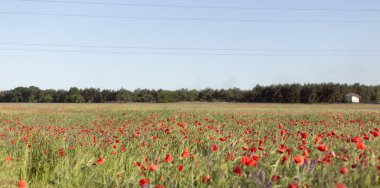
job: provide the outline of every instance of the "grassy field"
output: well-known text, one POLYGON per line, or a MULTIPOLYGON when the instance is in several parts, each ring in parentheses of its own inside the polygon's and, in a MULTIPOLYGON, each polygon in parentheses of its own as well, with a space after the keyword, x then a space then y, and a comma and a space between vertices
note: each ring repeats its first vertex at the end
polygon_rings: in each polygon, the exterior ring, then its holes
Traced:
POLYGON ((162 104, 154 103, 129 103, 125 104, 121 103, 109 104, 105 103, 99 104, 54 104, 18 103, 0 103, 0 112, 20 112, 43 111, 62 111, 69 112, 86 110, 95 111, 126 111, 124 110, 135 111, 160 110, 192 111, 209 111, 213 112, 217 111, 238 112, 301 112, 308 111, 306 112, 325 111, 375 111, 380 111, 380 104, 282 104, 240 103, 209 103, 195 102, 189 103, 183 102, 185 103, 166 103, 162 104))
POLYGON ((360 104, 324 104, 318 105, 290 104, 179 103, 165 104, 0 104, 0 187, 48 187, 269 187, 380 187, 380 105, 360 104))

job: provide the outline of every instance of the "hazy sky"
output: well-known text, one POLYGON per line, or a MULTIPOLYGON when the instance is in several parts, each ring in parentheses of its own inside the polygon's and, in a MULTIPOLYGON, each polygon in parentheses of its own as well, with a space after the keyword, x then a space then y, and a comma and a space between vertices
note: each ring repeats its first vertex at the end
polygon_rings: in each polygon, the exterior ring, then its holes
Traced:
MULTIPOLYGON (((129 89, 141 88, 162 89, 194 88, 199 89, 208 87, 217 88, 239 87, 244 89, 253 87, 257 84, 267 85, 281 83, 334 82, 347 83, 380 84, 380 22, 254 22, 248 21, 232 22, 214 21, 154 20, 115 18, 100 18, 60 16, 25 15, 24 13, 43 14, 88 15, 128 17, 215 19, 252 20, 304 20, 324 21, 328 20, 355 21, 380 21, 380 11, 305 11, 198 8, 175 8, 148 6, 125 6, 84 4, 72 3, 68 4, 14 0, 0 0, 0 90, 9 89, 19 86, 28 86, 33 85, 43 88, 67 89, 71 86, 83 87, 97 87, 107 89, 117 89, 123 87, 129 89), (323 50, 355 50, 353 51, 257 51, 248 49, 323 50), (178 49, 118 48, 117 47, 132 47, 176 48, 178 49), (29 44, 51 44, 46 46, 29 44), (196 48, 191 50, 177 48, 196 48)), ((103 0, 74 0, 84 2, 125 3, 236 7, 322 9, 380 9, 380 1, 376 0, 359 1, 355 0, 320 0, 316 1, 294 0, 281 1, 231 0, 153 0, 149 1, 103 0)))

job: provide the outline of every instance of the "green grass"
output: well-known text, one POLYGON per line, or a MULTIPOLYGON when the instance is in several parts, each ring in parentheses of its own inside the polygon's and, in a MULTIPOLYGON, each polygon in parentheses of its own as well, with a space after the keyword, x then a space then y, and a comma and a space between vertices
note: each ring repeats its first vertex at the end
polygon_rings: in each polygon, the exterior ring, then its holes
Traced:
POLYGON ((370 133, 380 127, 380 106, 365 104, 327 104, 323 105, 285 104, 252 104, 206 103, 142 104, 0 104, 0 187, 17 187, 17 183, 24 178, 30 187, 140 187, 139 181, 144 178, 149 178, 151 188, 161 184, 170 187, 285 187, 294 182, 301 187, 336 187, 337 183, 343 183, 351 187, 380 187, 378 168, 380 152, 380 137, 375 137, 370 133), (302 167, 293 162, 294 156, 303 154, 303 150, 298 150, 303 140, 309 153, 308 161, 302 167), (260 156, 255 167, 242 164, 241 159, 245 156, 260 156), (351 139, 359 135, 366 146, 364 151, 360 150, 351 139), (289 154, 281 154, 277 152, 281 143, 294 150, 289 154), (315 149, 322 142, 329 147, 325 153, 315 149), (324 160, 332 152, 336 153, 330 164, 326 162, 315 162, 324 160), (184 159, 181 155, 185 149, 189 149, 192 157, 184 159), (163 161, 168 153, 175 158, 171 164, 163 161), (159 164, 157 171, 149 171, 149 164, 159 164), (340 167, 349 167, 348 174, 339 174, 340 167), (255 153, 243 150, 243 146, 258 149, 255 153), (242 175, 238 176, 234 171, 235 166, 242 168, 242 175), (219 147, 219 151, 213 152, 210 147, 216 143, 219 147), (99 165, 96 161, 101 157, 105 158, 105 164, 99 165), (282 176, 278 182, 271 181, 274 175, 282 176), (316 144, 315 139, 320 134, 324 135, 322 140, 316 144), (307 133, 309 138, 303 139, 299 136, 301 132, 307 133), (138 161, 148 170, 143 170, 141 166, 136 166, 138 161), (234 153, 235 159, 229 160, 230 153, 234 153), (281 162, 283 156, 289 156, 288 160, 281 162), (178 170, 178 165, 183 165, 183 171, 178 170), (365 134, 369 134, 369 140, 364 139, 365 134), (206 176, 211 178, 207 181, 201 178, 206 176), (278 129, 280 124, 284 125, 282 129, 278 129), (11 156, 11 161, 4 160, 11 156), (227 137, 226 141, 218 140, 227 137))

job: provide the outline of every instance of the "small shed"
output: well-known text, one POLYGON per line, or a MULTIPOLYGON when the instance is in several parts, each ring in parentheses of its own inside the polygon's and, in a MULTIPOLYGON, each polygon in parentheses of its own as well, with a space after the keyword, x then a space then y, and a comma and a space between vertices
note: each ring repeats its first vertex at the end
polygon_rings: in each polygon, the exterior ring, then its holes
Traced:
POLYGON ((357 94, 353 93, 349 93, 345 95, 346 102, 351 103, 359 103, 360 101, 361 96, 357 94))

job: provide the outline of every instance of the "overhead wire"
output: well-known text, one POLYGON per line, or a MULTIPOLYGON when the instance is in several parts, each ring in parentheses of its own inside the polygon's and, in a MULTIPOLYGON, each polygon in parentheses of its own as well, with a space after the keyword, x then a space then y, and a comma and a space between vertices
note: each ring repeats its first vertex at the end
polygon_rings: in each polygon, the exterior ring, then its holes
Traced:
POLYGON ((344 56, 380 56, 380 54, 288 54, 284 54, 254 53, 183 53, 177 52, 179 53, 171 52, 137 52, 115 51, 103 51, 81 50, 63 50, 41 49, 32 49, 10 48, 0 48, 0 51, 16 51, 39 52, 46 52, 79 53, 104 54, 119 54, 142 55, 170 55, 193 56, 265 56, 269 57, 288 56, 294 57, 315 56, 331 56, 335 57, 344 56))
POLYGON ((280 48, 276 49, 252 48, 206 48, 184 47, 164 47, 142 46, 123 46, 101 45, 88 45, 70 44, 36 43, 30 43, 8 42, 0 42, 0 45, 5 45, 28 46, 32 46, 55 47, 63 47, 86 48, 99 48, 122 49, 127 49, 150 50, 183 50, 206 51, 260 51, 283 52, 380 52, 380 49, 288 49, 280 48))
POLYGON ((205 21, 228 22, 260 22, 271 23, 269 22, 276 23, 380 23, 380 20, 288 20, 266 19, 230 19, 208 18, 187 18, 165 17, 148 17, 126 16, 121 16, 99 15, 76 14, 70 14, 48 13, 25 12, 2 11, 0 11, 0 14, 21 15, 45 16, 52 16, 69 17, 73 17, 96 18, 119 19, 123 19, 146 20, 153 20, 176 21, 205 21))
MULTIPOLYGON (((36 49, 14 48, 0 48, 0 51, 18 51, 41 52, 85 53, 110 54, 159 55, 188 55, 211 56, 380 56, 380 54, 369 53, 356 53, 359 52, 379 52, 380 50, 376 49, 263 49, 241 48, 203 48, 181 47, 160 47, 138 46, 119 46, 97 45, 54 44, 32 43, 22 43, 0 42, 0 45, 34 46, 55 47, 91 48, 127 49, 144 50, 183 50, 206 51, 243 51, 272 52, 270 53, 216 53, 162 52, 139 52, 117 51, 82 50, 48 49, 36 49), (315 54, 314 52, 355 52, 348 54, 315 54), (311 54, 305 54, 305 52, 312 52, 311 54), (298 52, 296 53, 288 53, 290 52, 298 52)), ((46 16, 74 17, 93 18, 120 19, 149 20, 174 21, 203 21, 226 22, 252 22, 275 23, 380 23, 380 20, 306 20, 284 19, 238 19, 216 18, 188 18, 166 17, 157 17, 151 16, 147 17, 131 16, 98 15, 78 14, 44 13, 30 12, 0 11, 0 14, 19 15, 46 16)), ((73 1, 45 0, 19 0, 29 2, 52 3, 100 5, 147 7, 185 8, 214 9, 258 10, 300 11, 316 11, 373 12, 380 12, 380 9, 335 9, 313 8, 290 8, 256 7, 212 6, 184 5, 162 4, 125 3, 99 2, 73 1)))
POLYGON ((155 4, 133 3, 124 3, 104 2, 100 2, 78 1, 70 1, 50 0, 21 0, 19 1, 31 2, 48 3, 71 4, 77 4, 98 5, 121 6, 145 7, 150 7, 173 8, 185 8, 208 9, 225 9, 248 10, 269 10, 292 11, 328 11, 351 12, 380 12, 380 9, 353 9, 331 8, 287 8, 265 7, 246 7, 224 6, 208 6, 188 5, 184 5, 162 4, 155 4))

